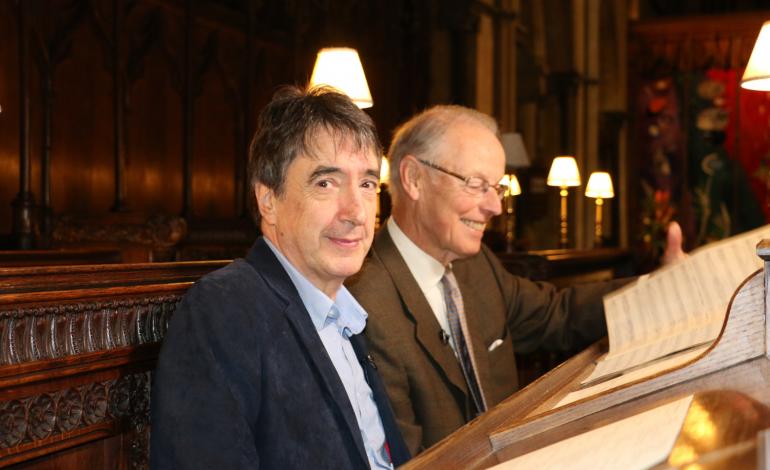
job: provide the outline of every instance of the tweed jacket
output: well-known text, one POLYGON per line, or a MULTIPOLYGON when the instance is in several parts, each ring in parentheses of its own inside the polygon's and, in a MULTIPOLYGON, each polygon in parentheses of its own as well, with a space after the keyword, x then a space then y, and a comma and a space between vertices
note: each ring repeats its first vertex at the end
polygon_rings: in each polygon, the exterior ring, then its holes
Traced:
MULTIPOLYGON (((367 469, 369 465, 355 415, 339 376, 290 278, 261 237, 254 245, 245 260, 240 259, 202 278, 186 294, 173 316, 163 344, 153 382, 152 401, 151 467, 161 469, 253 469, 260 468, 302 469, 311 468, 338 469, 367 469)), ((351 341, 371 388, 381 416, 390 451, 395 464, 403 463, 409 456, 399 432, 383 386, 368 357, 363 335, 355 335, 351 341)))
MULTIPOLYGON (((348 280, 348 288, 370 315, 365 331, 370 347, 388 391, 395 414, 405 440, 413 455, 437 442, 472 419, 473 408, 459 362, 445 339, 440 326, 426 299, 387 231, 383 229, 377 234, 370 254, 360 272, 348 280)), ((453 270, 462 295, 479 378, 487 404, 490 408, 518 390, 515 354, 543 350, 567 351, 589 344, 607 333, 601 298, 607 292, 620 286, 623 281, 585 285, 561 290, 548 283, 533 282, 508 273, 490 250, 484 246, 476 256, 453 262, 453 270)))

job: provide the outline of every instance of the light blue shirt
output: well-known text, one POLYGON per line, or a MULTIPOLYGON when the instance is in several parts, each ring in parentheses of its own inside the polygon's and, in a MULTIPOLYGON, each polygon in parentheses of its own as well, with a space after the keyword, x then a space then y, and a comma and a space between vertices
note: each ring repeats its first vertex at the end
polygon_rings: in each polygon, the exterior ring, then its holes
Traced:
POLYGON ((379 413, 370 388, 366 381, 362 370, 349 339, 352 335, 362 333, 368 316, 365 311, 344 286, 339 287, 335 302, 317 288, 300 273, 270 241, 265 238, 266 242, 288 274, 296 288, 304 305, 309 313, 313 323, 344 387, 356 417, 370 465, 372 469, 393 469, 385 447, 385 434, 379 413))

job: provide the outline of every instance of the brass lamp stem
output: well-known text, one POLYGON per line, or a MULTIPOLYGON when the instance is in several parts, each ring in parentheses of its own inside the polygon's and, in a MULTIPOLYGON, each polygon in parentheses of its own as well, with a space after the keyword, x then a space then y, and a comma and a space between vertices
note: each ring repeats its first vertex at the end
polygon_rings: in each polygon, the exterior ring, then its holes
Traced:
POLYGON ((515 245, 515 197, 507 190, 505 197, 505 205, 506 209, 505 226, 506 253, 513 253, 515 245))
POLYGON ((567 199, 568 193, 567 186, 561 186, 560 194, 561 198, 560 225, 560 242, 559 244, 560 248, 568 248, 568 237, 567 214, 567 199))
POLYGON ((598 247, 602 246, 602 210, 603 202, 602 198, 596 198, 595 203, 596 203, 595 226, 595 246, 598 247))

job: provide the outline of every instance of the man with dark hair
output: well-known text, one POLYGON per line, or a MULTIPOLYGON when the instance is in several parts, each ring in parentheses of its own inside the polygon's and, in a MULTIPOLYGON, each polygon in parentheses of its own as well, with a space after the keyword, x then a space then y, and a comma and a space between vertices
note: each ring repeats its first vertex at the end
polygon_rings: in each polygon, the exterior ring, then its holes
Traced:
POLYGON ((288 88, 278 92, 260 115, 258 128, 250 149, 250 176, 257 204, 257 219, 263 234, 244 258, 198 280, 179 304, 164 340, 153 384, 151 462, 153 468, 366 468, 387 469, 406 461, 409 455, 399 433, 387 397, 361 335, 368 315, 342 285, 344 279, 359 270, 372 241, 381 150, 373 122, 349 98, 328 88, 303 90, 288 88))
POLYGON ((371 254, 360 273, 348 280, 348 288, 370 314, 366 333, 407 445, 413 454, 427 448, 518 390, 515 353, 525 353, 540 349, 566 351, 588 344, 606 334, 601 297, 623 281, 587 285, 559 291, 551 284, 534 282, 509 274, 482 241, 483 230, 492 217, 501 213, 500 197, 505 190, 498 184, 505 171, 505 159, 496 123, 490 116, 462 106, 436 106, 410 119, 396 131, 389 152, 392 215, 375 239, 371 254))

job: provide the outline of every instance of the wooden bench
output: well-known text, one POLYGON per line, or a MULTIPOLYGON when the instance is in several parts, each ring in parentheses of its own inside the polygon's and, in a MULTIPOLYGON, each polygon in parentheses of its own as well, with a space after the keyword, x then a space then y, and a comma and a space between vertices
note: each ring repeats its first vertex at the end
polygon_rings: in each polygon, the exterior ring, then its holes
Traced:
POLYGON ((225 265, 226 261, 203 262, 70 266, 62 267, 0 268, 0 467, 17 464, 22 468, 148 468, 150 375, 169 319, 182 295, 195 280, 206 273, 225 265))
POLYGON ((0 250, 0 268, 39 266, 66 265, 101 264, 110 264, 122 262, 122 256, 120 250, 116 249, 104 249, 76 248, 74 249, 8 250, 0 250))

